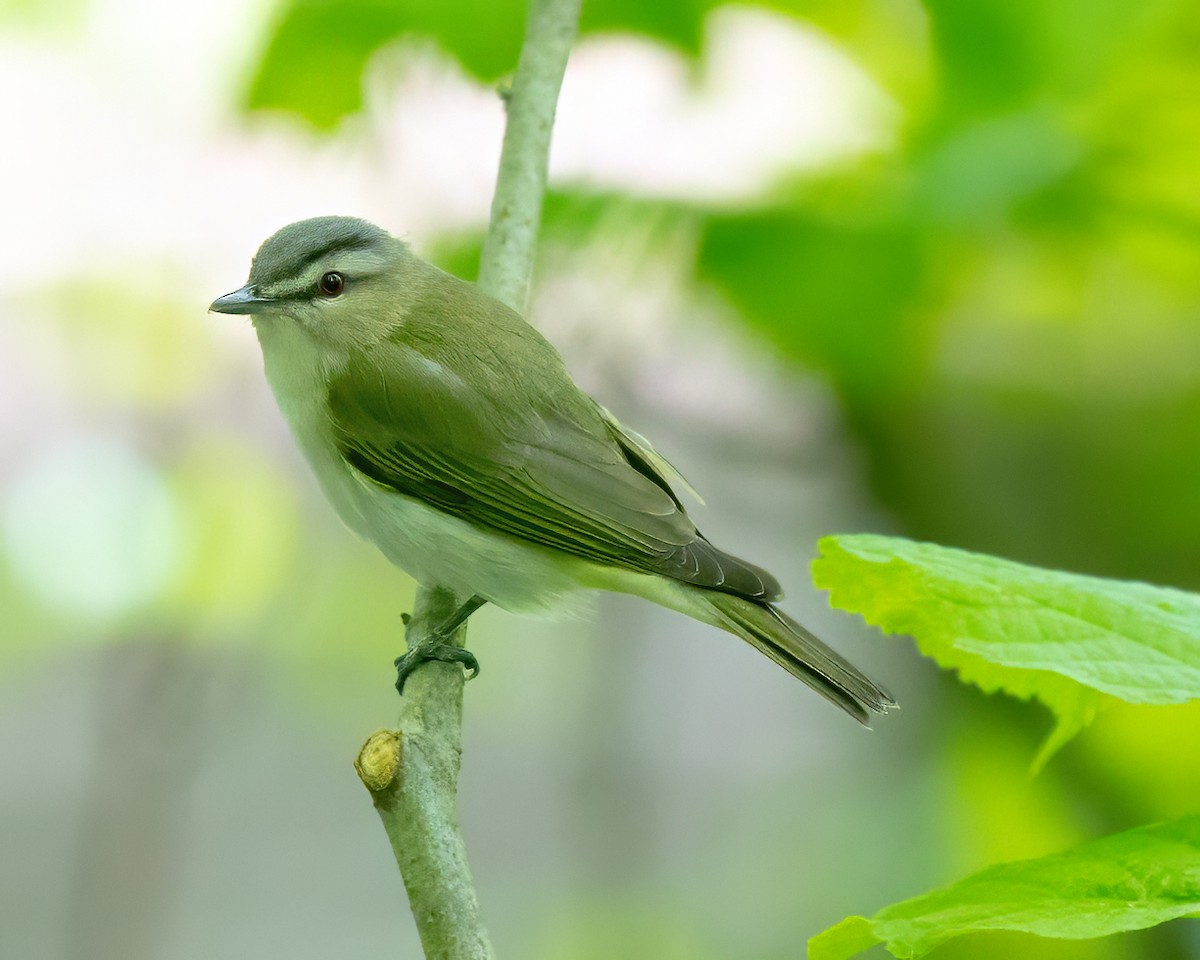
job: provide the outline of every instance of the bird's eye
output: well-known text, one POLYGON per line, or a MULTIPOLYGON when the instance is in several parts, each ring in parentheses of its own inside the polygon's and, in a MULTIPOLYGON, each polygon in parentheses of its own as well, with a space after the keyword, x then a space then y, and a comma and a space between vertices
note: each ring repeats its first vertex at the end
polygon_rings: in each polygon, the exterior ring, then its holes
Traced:
POLYGON ((341 273, 331 271, 324 274, 320 278, 318 286, 321 294, 327 297, 336 297, 344 290, 344 279, 341 273))

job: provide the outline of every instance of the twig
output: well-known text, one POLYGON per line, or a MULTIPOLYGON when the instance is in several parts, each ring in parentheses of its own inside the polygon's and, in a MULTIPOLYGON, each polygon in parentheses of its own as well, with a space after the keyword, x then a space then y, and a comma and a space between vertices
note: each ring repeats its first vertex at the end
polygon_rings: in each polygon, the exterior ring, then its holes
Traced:
POLYGON ((489 229, 482 250, 478 287, 522 313, 525 309, 530 284, 547 175, 550 144, 557 100, 569 52, 577 34, 581 0, 531 0, 525 37, 515 78, 506 100, 508 117, 489 229))
MULTIPOLYGON (((460 766, 463 675, 459 665, 434 662, 423 666, 406 681, 398 730, 374 733, 361 750, 354 766, 372 796, 396 856, 427 960, 489 960, 494 956, 482 920, 456 816, 457 780, 460 766)), ((507 105, 508 119, 488 234, 481 259, 479 289, 523 311, 530 281, 547 173, 549 145, 559 89, 576 32, 581 0, 531 0, 523 47, 507 105)), ((407 634, 416 639, 447 619, 461 599, 442 587, 421 585, 407 634)), ((465 628, 461 628, 451 643, 465 647, 465 628)))

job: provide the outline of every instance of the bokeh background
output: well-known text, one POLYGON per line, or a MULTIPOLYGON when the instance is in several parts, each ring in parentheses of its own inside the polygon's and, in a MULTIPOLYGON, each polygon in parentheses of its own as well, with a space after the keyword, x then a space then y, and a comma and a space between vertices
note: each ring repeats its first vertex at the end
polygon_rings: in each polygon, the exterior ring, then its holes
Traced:
MULTIPOLYGON (((891 688, 904 707, 867 733, 732 638, 634 600, 603 597, 586 622, 540 623, 483 610, 470 631, 484 673, 467 688, 461 817, 487 918, 500 956, 535 960, 794 958, 817 930, 1002 860, 1053 852, 1090 837, 1194 810, 1200 791, 1200 712, 1194 707, 1110 710, 1033 779, 1027 768, 1050 719, 1038 706, 983 696, 827 604, 807 579, 818 536, 838 531, 889 531, 1074 570, 1200 589, 1200 8, 1191 0, 1088 4, 1077 0, 776 0, 756 5, 586 0, 583 33, 563 87, 532 319, 561 349, 581 384, 669 456, 707 497, 696 518, 712 539, 775 570, 790 592, 786 606, 891 688)), ((504 120, 494 88, 514 66, 524 16, 517 0, 295 0, 161 4, 150 0, 5 0, 0 6, 3 213, 0 363, 0 957, 10 960, 420 955, 390 850, 350 762, 364 737, 396 715, 391 668, 414 585, 338 525, 295 450, 265 385, 251 326, 204 308, 243 281, 257 243, 287 221, 332 212, 370 217, 461 276, 474 276, 504 120)), ((946 946, 937 956, 1171 960, 1200 956, 1196 923, 1075 945, 1002 936, 946 946)))

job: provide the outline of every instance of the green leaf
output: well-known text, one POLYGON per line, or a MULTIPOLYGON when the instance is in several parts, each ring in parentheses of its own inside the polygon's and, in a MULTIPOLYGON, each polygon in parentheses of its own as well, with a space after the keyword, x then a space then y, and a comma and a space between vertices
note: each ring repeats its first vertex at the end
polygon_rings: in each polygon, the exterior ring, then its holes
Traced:
POLYGON ((1060 939, 1087 939, 1144 928, 1178 918, 1200 916, 1200 814, 1170 822, 1142 827, 1093 841, 1066 852, 1037 859, 995 865, 946 888, 888 906, 871 918, 851 917, 811 938, 808 947, 808 960, 844 960, 882 941, 895 957, 914 958, 957 936, 990 931, 1013 931, 1060 939))
POLYGON ((881 942, 881 937, 876 934, 872 926, 872 921, 864 917, 855 915, 848 917, 809 940, 808 955, 813 960, 834 960, 838 958, 851 957, 881 942))
MULTIPOLYGON (((457 60, 469 74, 489 84, 515 70, 524 27, 526 0, 288 0, 282 7, 255 72, 245 105, 250 109, 280 109, 298 114, 320 129, 329 129, 362 107, 362 74, 373 52, 401 37, 434 44, 457 60)), ((718 0, 598 0, 587 2, 581 12, 580 35, 620 32, 645 36, 672 46, 692 59, 701 56, 706 18, 718 0)), ((812 24, 852 47, 861 45, 886 62, 896 58, 894 47, 900 46, 911 60, 911 45, 880 42, 911 33, 907 28, 922 21, 914 0, 880 6, 861 0, 841 4, 830 0, 765 0, 760 5, 812 24)))
POLYGON ((1090 720, 1106 696, 1141 704, 1179 703, 1200 696, 1200 596, 1174 589, 1053 571, 937 545, 874 535, 850 535, 824 538, 812 570, 815 584, 830 591, 832 606, 857 613, 889 633, 912 635, 921 651, 988 692, 1000 690, 1022 698, 1037 698, 1053 711, 1059 722, 1035 766, 1090 720))
POLYGON ((700 53, 704 15, 716 4, 715 0, 661 0, 647 4, 644 0, 600 0, 600 2, 585 2, 581 10, 580 35, 605 32, 633 32, 656 38, 694 56, 700 53))
POLYGON ((453 3, 429 3, 422 0, 293 0, 284 10, 271 35, 248 94, 248 109, 281 109, 298 113, 319 128, 330 129, 344 116, 355 112, 362 107, 361 77, 370 56, 381 47, 403 36, 433 42, 456 57, 469 73, 490 82, 515 69, 524 27, 525 4, 519 0, 457 0, 453 3))

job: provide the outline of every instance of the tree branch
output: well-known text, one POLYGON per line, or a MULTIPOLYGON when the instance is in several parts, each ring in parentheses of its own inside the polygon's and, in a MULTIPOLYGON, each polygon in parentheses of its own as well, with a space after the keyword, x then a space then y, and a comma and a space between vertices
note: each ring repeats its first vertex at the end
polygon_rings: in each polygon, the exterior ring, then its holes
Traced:
MULTIPOLYGON (((398 730, 373 733, 361 749, 354 766, 373 799, 397 860, 427 960, 490 960, 494 956, 482 920, 456 816, 457 779, 460 767, 463 676, 460 665, 434 662, 422 666, 406 681, 398 730)), ((507 105, 508 119, 490 222, 481 260, 479 288, 522 312, 528 295, 547 174, 549 147, 557 99, 570 50, 576 35, 581 0, 531 0, 523 47, 507 105)), ((406 636, 416 640, 447 619, 462 599, 443 587, 421 585, 406 636)), ((451 642, 465 647, 465 626, 451 642)))
MULTIPOLYGON (((413 673, 406 683, 397 730, 373 733, 361 749, 355 766, 379 813, 399 867, 426 957, 441 960, 490 960, 494 957, 481 916, 456 815, 456 792, 460 766, 463 671, 457 663, 429 662, 413 673)), ((449 590, 422 587, 418 593, 416 612, 406 627, 410 644, 447 619, 457 606, 457 599, 449 590)), ((461 630, 454 643, 464 639, 461 630)))
POLYGON ((520 61, 507 100, 508 117, 489 229, 483 246, 479 275, 479 288, 523 314, 531 279, 548 169, 550 143, 557 100, 570 50, 577 33, 581 0, 531 0, 520 61))

